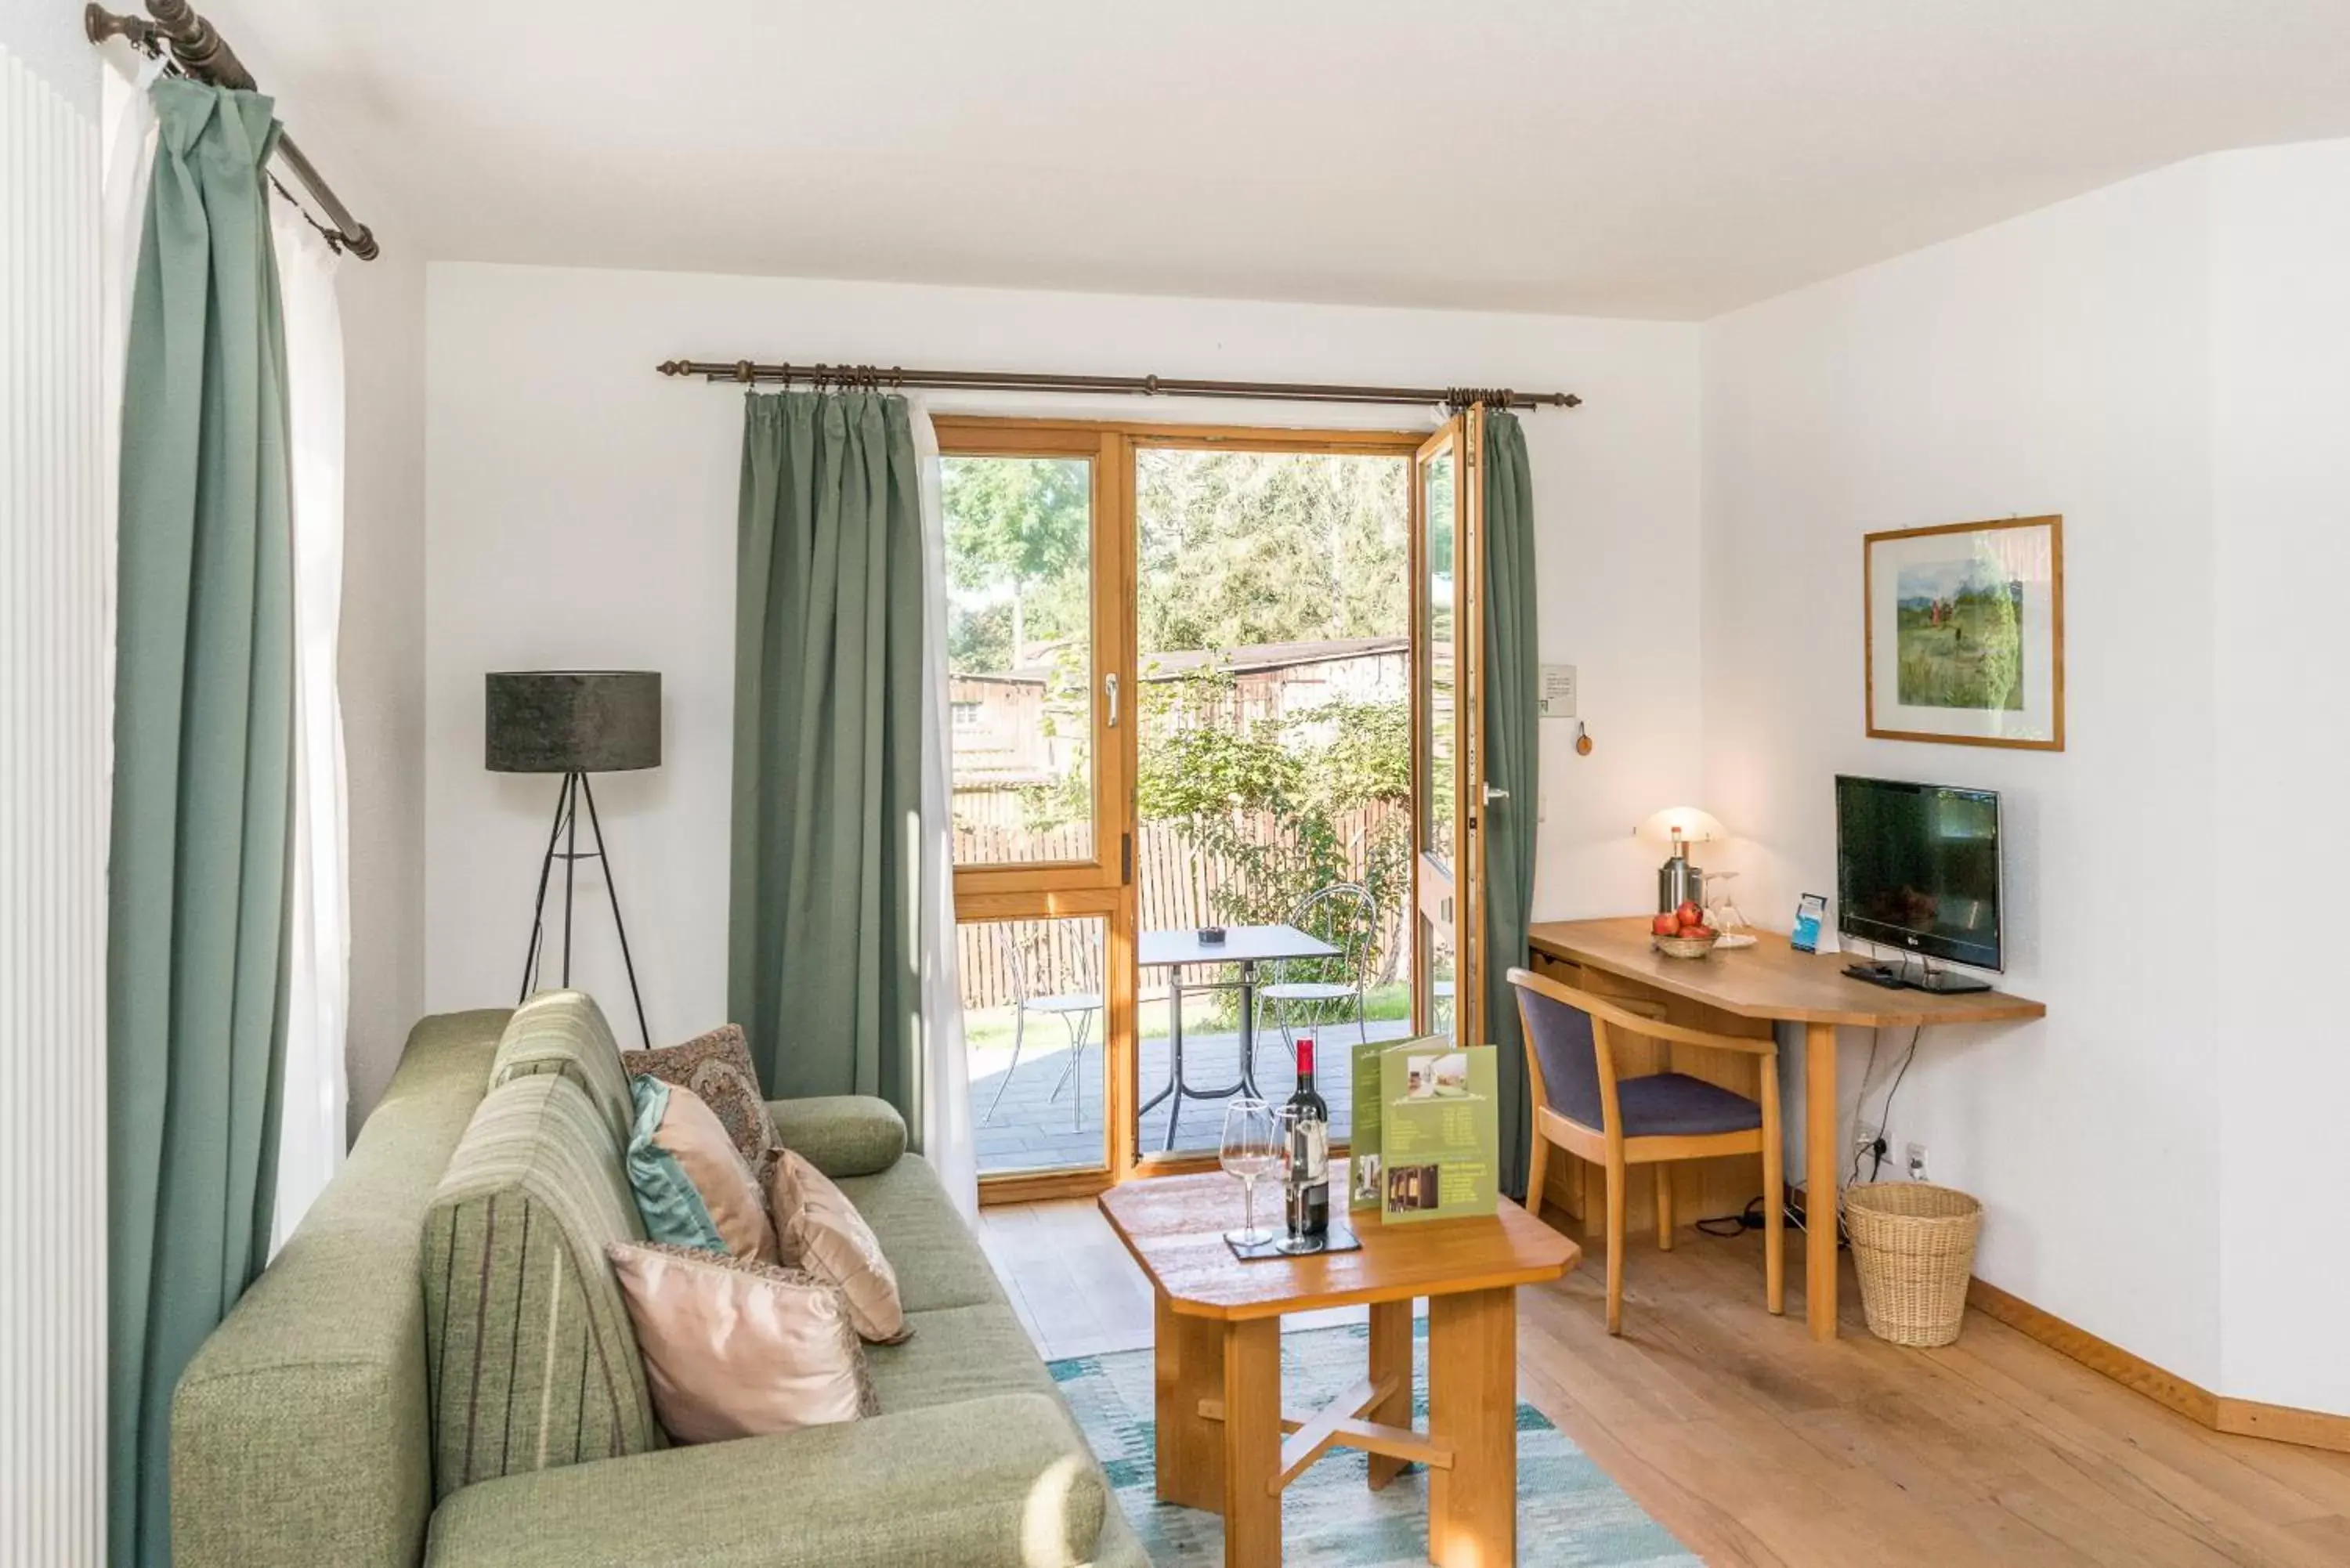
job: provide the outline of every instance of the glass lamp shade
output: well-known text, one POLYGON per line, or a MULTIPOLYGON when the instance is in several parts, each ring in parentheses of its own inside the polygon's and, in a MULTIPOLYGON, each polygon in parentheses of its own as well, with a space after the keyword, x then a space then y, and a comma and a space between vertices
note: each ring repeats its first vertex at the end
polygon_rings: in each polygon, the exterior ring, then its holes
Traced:
POLYGON ((485 676, 485 767, 494 772, 561 774, 632 771, 660 765, 660 674, 648 670, 492 671, 485 676))
POLYGON ((1691 806, 1673 806, 1656 812, 1636 829, 1636 836, 1645 840, 1669 846, 1675 842, 1696 843, 1728 837, 1727 832, 1719 820, 1701 809, 1691 806))

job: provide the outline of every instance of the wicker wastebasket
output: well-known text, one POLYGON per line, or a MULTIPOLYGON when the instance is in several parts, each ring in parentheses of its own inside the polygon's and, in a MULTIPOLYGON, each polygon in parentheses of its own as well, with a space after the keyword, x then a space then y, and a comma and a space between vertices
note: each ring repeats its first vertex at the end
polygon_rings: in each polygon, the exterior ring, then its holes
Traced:
POLYGON ((1955 1189, 1922 1183, 1883 1183, 1855 1186, 1844 1195, 1844 1213, 1868 1327, 1877 1337, 1908 1346, 1939 1346, 1952 1343, 1959 1336, 1982 1215, 1980 1201, 1955 1189))

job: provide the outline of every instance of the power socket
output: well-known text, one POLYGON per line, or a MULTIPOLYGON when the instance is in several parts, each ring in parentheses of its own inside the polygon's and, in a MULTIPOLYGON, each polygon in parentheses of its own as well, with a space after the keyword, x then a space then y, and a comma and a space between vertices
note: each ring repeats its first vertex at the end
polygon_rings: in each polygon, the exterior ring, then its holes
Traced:
POLYGON ((1928 1150, 1925 1145, 1913 1141, 1907 1144, 1905 1151, 1906 1164, 1908 1179, 1913 1181, 1921 1182, 1928 1180, 1928 1150))

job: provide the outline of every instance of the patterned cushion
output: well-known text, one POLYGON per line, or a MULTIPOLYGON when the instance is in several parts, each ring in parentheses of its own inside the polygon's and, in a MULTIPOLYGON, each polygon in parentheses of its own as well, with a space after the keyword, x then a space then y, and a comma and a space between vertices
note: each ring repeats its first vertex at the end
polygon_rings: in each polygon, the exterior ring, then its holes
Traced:
POLYGON ((636 1110, 617 1043, 598 1005, 587 994, 574 991, 549 991, 536 994, 513 1013, 492 1064, 490 1086, 493 1090, 520 1076, 557 1073, 578 1084, 602 1116, 617 1147, 626 1147, 636 1110))
POLYGON ((525 1075, 492 1090, 474 1114, 440 1183, 426 1216, 422 1251, 436 1501, 484 1480, 662 1447, 629 1317, 606 1251, 612 1243, 644 1239, 619 1153, 595 1103, 570 1075, 547 1071, 525 1075))
POLYGON ((628 1075, 651 1076, 691 1090, 717 1116, 754 1169, 774 1143, 773 1127, 763 1102, 757 1075, 741 1026, 729 1023, 676 1046, 623 1053, 623 1064, 628 1075))

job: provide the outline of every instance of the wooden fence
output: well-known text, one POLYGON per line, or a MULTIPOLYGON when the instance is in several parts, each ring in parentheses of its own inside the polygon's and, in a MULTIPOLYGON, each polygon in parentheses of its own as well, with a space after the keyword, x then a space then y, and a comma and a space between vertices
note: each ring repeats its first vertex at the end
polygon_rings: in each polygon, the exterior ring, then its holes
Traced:
MULTIPOLYGON (((959 927, 962 997, 966 1010, 1009 1006, 1015 997, 1014 955, 1006 951, 1005 939, 1018 948, 1029 995, 1101 992, 1101 921, 1093 916, 1065 919, 972 922, 959 927)), ((1202 854, 1173 824, 1146 821, 1138 826, 1135 847, 1139 922, 1142 929, 1191 929, 1230 919, 1234 897, 1243 895, 1244 868, 1222 857, 1202 854)), ((1092 826, 1081 823, 1033 830, 1004 821, 999 813, 965 813, 966 794, 957 794, 954 850, 957 864, 1021 864, 1092 857, 1092 826)), ((1367 873, 1370 846, 1405 807, 1377 805, 1342 815, 1334 825, 1345 847, 1345 878, 1360 882, 1367 873)), ((1409 974, 1409 923, 1399 895, 1379 910, 1379 932, 1373 961, 1375 983, 1409 974)), ((1258 844, 1295 845, 1292 830, 1271 815, 1260 815, 1248 827, 1258 844)), ((1146 990, 1159 976, 1145 975, 1146 990)))

